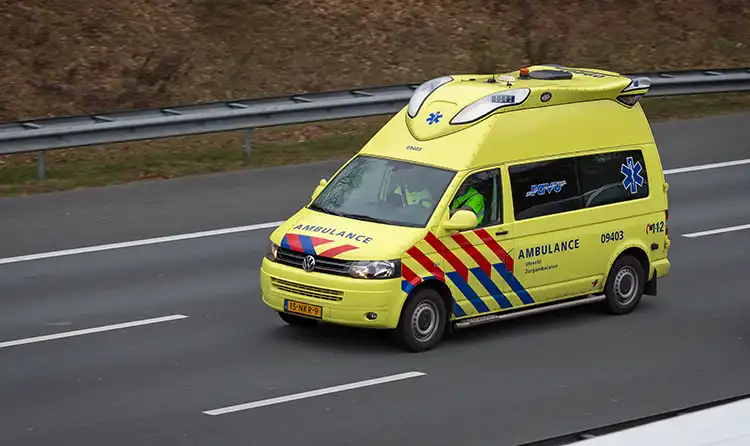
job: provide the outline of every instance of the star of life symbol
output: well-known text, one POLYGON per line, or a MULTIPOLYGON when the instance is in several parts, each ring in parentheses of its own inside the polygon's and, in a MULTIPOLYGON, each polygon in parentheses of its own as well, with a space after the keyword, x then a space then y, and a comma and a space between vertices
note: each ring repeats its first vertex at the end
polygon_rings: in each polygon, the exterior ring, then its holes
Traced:
POLYGON ((629 190, 631 194, 637 193, 638 187, 643 185, 645 179, 640 175, 643 170, 640 161, 634 164, 633 157, 627 157, 626 163, 621 165, 621 172, 625 177, 622 182, 623 187, 627 190, 629 190))
POLYGON ((440 122, 438 121, 443 117, 442 113, 438 111, 439 112, 434 113, 430 113, 429 117, 425 121, 430 125, 440 122))

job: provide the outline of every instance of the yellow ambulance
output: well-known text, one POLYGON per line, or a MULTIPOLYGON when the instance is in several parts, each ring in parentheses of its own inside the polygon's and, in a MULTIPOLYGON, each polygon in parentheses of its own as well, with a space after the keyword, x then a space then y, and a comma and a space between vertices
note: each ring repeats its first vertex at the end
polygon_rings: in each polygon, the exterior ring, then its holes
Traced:
POLYGON ((330 178, 321 180, 310 202, 274 231, 260 271, 262 301, 290 325, 309 326, 319 322, 389 330, 407 351, 424 351, 436 346, 448 330, 594 302, 613 314, 633 312, 643 295, 657 295, 657 279, 669 274, 667 185, 652 131, 638 100, 650 89, 649 78, 633 78, 604 70, 538 65, 499 75, 461 75, 438 77, 417 87, 408 104, 330 178))

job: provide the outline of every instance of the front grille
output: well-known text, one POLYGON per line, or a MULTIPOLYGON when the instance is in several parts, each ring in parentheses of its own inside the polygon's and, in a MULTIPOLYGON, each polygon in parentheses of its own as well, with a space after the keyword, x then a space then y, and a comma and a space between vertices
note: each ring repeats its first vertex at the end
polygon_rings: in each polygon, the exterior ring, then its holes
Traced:
MULTIPOLYGON (((313 255, 315 259, 315 267, 313 271, 323 273, 344 276, 348 276, 349 266, 351 262, 343 260, 317 256, 313 255)), ((278 249, 277 262, 289 266, 302 269, 303 261, 308 254, 303 253, 279 247, 278 249)))
POLYGON ((333 290, 306 285, 288 281, 276 278, 272 278, 271 281, 273 286, 278 290, 302 296, 331 301, 342 301, 344 293, 338 290, 333 290))

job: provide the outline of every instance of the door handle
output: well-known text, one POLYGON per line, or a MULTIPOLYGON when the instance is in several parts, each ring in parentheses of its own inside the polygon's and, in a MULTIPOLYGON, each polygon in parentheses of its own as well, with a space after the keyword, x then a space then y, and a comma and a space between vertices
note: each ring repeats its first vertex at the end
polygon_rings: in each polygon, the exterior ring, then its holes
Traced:
POLYGON ((499 230, 494 234, 497 235, 504 235, 508 233, 508 230, 499 230))

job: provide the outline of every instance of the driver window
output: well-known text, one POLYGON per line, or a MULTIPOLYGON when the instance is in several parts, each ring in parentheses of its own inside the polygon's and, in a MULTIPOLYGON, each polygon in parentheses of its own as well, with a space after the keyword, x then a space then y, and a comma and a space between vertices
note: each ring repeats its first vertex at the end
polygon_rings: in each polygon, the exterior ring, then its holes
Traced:
POLYGON ((478 217, 478 227, 483 227, 502 224, 502 205, 501 178, 499 169, 491 169, 493 170, 484 171, 473 174, 464 181, 455 195, 450 206, 450 211, 451 215, 460 209, 464 209, 474 212, 478 217))

